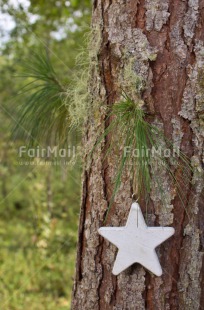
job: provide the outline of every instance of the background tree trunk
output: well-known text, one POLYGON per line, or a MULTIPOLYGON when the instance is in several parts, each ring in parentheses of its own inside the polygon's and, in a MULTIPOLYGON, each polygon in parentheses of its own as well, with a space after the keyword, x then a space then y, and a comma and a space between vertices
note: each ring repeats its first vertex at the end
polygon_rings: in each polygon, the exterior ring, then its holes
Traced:
MULTIPOLYGON (((203 117, 204 105, 204 1, 192 0, 187 1, 169 0, 94 0, 92 26, 93 30, 92 63, 90 89, 93 104, 98 103, 100 113, 92 112, 84 134, 85 162, 81 211, 79 230, 79 239, 75 282, 73 290, 72 310, 122 309, 135 310, 149 309, 182 309, 189 310, 203 309, 204 301, 204 288, 203 284, 204 270, 203 258, 204 248, 204 238, 202 234, 204 230, 203 185, 203 155, 204 121, 203 117), (124 81, 124 70, 131 60, 136 75, 147 81, 145 89, 142 94, 146 110, 150 112, 159 126, 164 128, 165 134, 169 138, 190 157, 194 171, 192 175, 193 185, 189 183, 183 190, 187 199, 186 208, 189 213, 188 217, 170 180, 164 171, 153 169, 151 203, 148 211, 151 215, 148 224, 174 226, 176 234, 157 249, 164 274, 159 278, 151 274, 137 263, 116 277, 111 272, 117 249, 98 235, 97 230, 103 223, 112 194, 116 159, 117 155, 111 155, 104 161, 104 146, 107 147, 108 138, 95 149, 91 163, 88 156, 97 139, 108 125, 105 116, 106 108, 119 100, 124 81), (165 186, 166 205, 164 206, 154 180, 154 172, 165 186)), ((125 224, 130 207, 133 184, 127 172, 123 177, 122 184, 116 196, 107 221, 106 226, 120 226, 125 224)), ((179 167, 173 172, 179 177, 179 167)), ((144 204, 141 200, 141 208, 145 210, 144 204)))

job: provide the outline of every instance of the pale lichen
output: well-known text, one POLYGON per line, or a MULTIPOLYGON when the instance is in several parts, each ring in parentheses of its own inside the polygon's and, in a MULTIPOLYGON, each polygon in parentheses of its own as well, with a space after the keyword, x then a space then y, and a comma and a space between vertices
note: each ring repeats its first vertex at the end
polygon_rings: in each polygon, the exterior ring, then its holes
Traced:
POLYGON ((76 69, 77 74, 74 75, 72 82, 67 90, 67 97, 65 103, 69 112, 70 119, 72 127, 78 127, 83 123, 85 123, 89 116, 94 114, 94 120, 96 120, 100 117, 100 113, 98 113, 100 104, 97 100, 93 100, 99 95, 94 92, 100 88, 101 82, 100 77, 98 71, 97 60, 97 56, 99 52, 102 40, 101 35, 100 28, 97 26, 90 31, 86 33, 85 37, 85 41, 83 51, 78 54, 76 58, 76 69), (96 88, 92 89, 93 82, 96 88))
POLYGON ((180 26, 180 22, 178 21, 172 26, 170 34, 170 38, 171 46, 172 50, 174 53, 178 58, 180 60, 183 62, 186 60, 187 54, 187 47, 183 39, 182 30, 180 26))
POLYGON ((189 0, 188 3, 188 9, 185 15, 184 20, 184 25, 183 25, 185 40, 187 45, 190 45, 192 41, 192 39, 195 33, 195 28, 197 23, 199 12, 198 13, 199 7, 199 0, 189 0))
POLYGON ((204 136, 204 125, 202 121, 202 117, 203 115, 199 113, 202 112, 204 108, 204 92, 202 78, 201 73, 204 67, 204 45, 202 41, 197 41, 194 49, 196 56, 196 60, 197 60, 195 65, 188 68, 188 78, 184 92, 182 108, 179 113, 182 117, 191 121, 191 127, 194 133, 194 137, 193 140, 195 144, 200 155, 201 155, 202 151, 202 143, 204 136))
POLYGON ((156 60, 157 54, 157 49, 153 48, 149 43, 145 35, 140 28, 134 28, 130 27, 130 21, 128 17, 128 11, 123 14, 115 14, 121 10, 118 3, 112 3, 109 9, 108 13, 109 21, 109 25, 108 34, 109 40, 113 46, 113 50, 116 56, 124 59, 128 59, 128 61, 124 62, 124 66, 129 66, 131 61, 136 76, 143 81, 147 81, 149 73, 149 60, 152 61, 156 60))
POLYGON ((200 302, 199 304, 201 289, 198 284, 199 283, 200 271, 202 266, 202 262, 204 253, 199 252, 200 242, 200 233, 199 229, 195 229, 194 222, 193 224, 194 219, 192 219, 190 223, 185 227, 184 232, 184 236, 185 236, 184 240, 183 245, 186 249, 191 249, 190 251, 188 250, 186 254, 181 254, 186 256, 185 257, 186 264, 181 265, 180 270, 180 279, 178 285, 181 289, 182 299, 182 303, 185 309, 189 310, 193 309, 198 310, 200 309, 200 302))
POLYGON ((169 11, 168 13, 169 4, 169 0, 147 0, 145 1, 146 13, 146 29, 149 31, 153 30, 160 31, 162 28, 164 24, 166 24, 170 15, 169 11))
MULTIPOLYGON (((159 224, 162 226, 171 225, 173 222, 173 215, 172 211, 173 209, 172 200, 175 195, 175 193, 170 175, 168 173, 167 168, 163 165, 166 165, 165 161, 162 161, 160 156, 155 152, 153 157, 152 155, 151 162, 151 175, 152 173, 151 199, 153 200, 155 208, 155 213, 159 218, 159 224)), ((157 137, 160 141, 160 145, 163 149, 167 149, 167 145, 166 145, 164 137, 157 137)), ((162 131, 164 125, 157 120, 153 124, 162 131)))
POLYGON ((171 122, 173 126, 172 141, 174 148, 179 150, 181 146, 181 143, 184 133, 182 132, 181 123, 179 118, 173 117, 175 118, 172 118, 171 122))
POLYGON ((123 309, 134 310, 136 309, 145 310, 145 303, 143 298, 142 293, 145 288, 144 282, 145 278, 145 272, 143 268, 141 266, 137 265, 138 266, 131 270, 133 271, 128 270, 118 276, 118 288, 120 289, 121 301, 118 299, 116 304, 113 308, 114 310, 123 309), (137 305, 136 307, 135 305, 135 300, 137 305), (125 291, 124 289, 125 286, 125 291))

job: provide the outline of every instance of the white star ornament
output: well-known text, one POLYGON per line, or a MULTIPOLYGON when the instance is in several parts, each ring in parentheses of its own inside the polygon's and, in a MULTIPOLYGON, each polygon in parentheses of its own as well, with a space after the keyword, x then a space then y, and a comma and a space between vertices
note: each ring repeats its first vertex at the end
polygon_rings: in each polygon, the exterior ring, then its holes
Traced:
POLYGON ((158 257, 156 253, 155 248, 175 233, 174 227, 147 227, 139 205, 138 203, 134 202, 131 207, 126 226, 122 227, 102 227, 98 230, 99 234, 115 245, 118 249, 118 253, 116 258, 112 272, 115 275, 117 275, 133 264, 138 263, 153 273, 157 276, 162 276, 162 269, 158 257))

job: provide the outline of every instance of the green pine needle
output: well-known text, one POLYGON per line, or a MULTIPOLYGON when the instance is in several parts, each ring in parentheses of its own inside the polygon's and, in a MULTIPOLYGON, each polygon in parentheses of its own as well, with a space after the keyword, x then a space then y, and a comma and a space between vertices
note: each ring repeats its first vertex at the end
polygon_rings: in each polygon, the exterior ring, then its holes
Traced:
POLYGON ((45 53, 38 54, 33 52, 30 59, 23 63, 23 72, 21 77, 25 79, 27 83, 20 91, 19 95, 22 99, 22 103, 18 110, 18 125, 15 126, 14 131, 14 137, 25 139, 31 144, 45 143, 50 145, 64 143, 67 138, 70 124, 69 119, 69 114, 64 99, 66 95, 66 88, 61 84, 49 59, 45 53))
MULTIPOLYGON (((172 162, 171 158, 166 158, 163 154, 164 148, 169 148, 172 152, 174 146, 172 142, 167 139, 161 130, 154 125, 149 123, 145 119, 146 115, 140 105, 140 102, 134 102, 128 95, 123 92, 123 96, 124 100, 113 105, 112 110, 108 116, 109 125, 105 130, 103 135, 99 137, 96 146, 108 135, 111 136, 108 148, 106 152, 106 156, 118 147, 119 148, 124 150, 116 152, 119 154, 116 173, 114 181, 114 187, 112 196, 106 216, 107 217, 116 194, 121 184, 123 172, 127 169, 132 172, 133 183, 135 187, 134 190, 138 197, 139 198, 143 197, 147 201, 149 201, 151 191, 152 173, 152 169, 151 165, 155 163, 155 160, 152 156, 151 152, 152 148, 158 149, 161 148, 161 156, 158 152, 156 160, 158 165, 164 169, 177 188, 177 193, 185 210, 185 198, 182 192, 183 185, 180 184, 173 172, 176 166, 181 169, 186 182, 190 182, 191 178, 192 170, 188 157, 181 152, 175 160, 175 166, 172 166, 172 162), (133 150, 137 150, 137 156, 133 156, 133 150), (125 153, 124 148, 131 151, 125 153)), ((159 190, 160 194, 160 199, 165 206, 165 198, 163 184, 160 184, 160 180, 156 179, 156 186, 159 190)))

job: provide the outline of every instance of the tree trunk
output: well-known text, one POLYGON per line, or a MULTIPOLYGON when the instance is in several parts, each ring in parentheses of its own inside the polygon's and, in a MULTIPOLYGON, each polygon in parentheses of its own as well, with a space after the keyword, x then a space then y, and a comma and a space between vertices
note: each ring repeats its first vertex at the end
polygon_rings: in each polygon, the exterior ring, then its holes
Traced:
MULTIPOLYGON (((94 108, 87 125, 84 136, 84 154, 85 166, 84 170, 76 273, 72 301, 72 310, 111 309, 123 310, 162 309, 177 309, 194 310, 203 309, 204 303, 204 239, 203 235, 204 227, 203 189, 204 121, 204 1, 192 0, 187 1, 169 0, 95 0, 93 4, 91 61, 91 77, 89 89, 91 94, 93 107, 98 105, 100 113, 95 112, 94 108), (109 155, 103 161, 109 138, 105 138, 95 150, 91 161, 88 155, 109 123, 105 117, 107 108, 119 100, 122 88, 127 87, 128 81, 124 79, 125 71, 131 62, 133 65, 134 74, 147 82, 142 95, 146 109, 152 116, 154 122, 164 129, 165 134, 173 143, 190 157, 193 169, 192 180, 183 189, 183 193, 187 199, 186 208, 188 216, 171 181, 164 171, 153 167, 151 201, 148 211, 151 215, 148 226, 171 226, 175 228, 175 235, 160 246, 157 251, 164 273, 160 278, 153 275, 137 263, 116 277, 111 272, 117 251, 116 247, 100 237, 97 231, 99 227, 104 226, 104 221, 113 191, 113 181, 116 168, 116 154, 109 155), (164 193, 167 203, 163 204, 154 180, 155 173, 164 186, 164 193)), ((130 176, 127 171, 123 176, 121 185, 107 219, 106 226, 124 226, 131 204, 131 196, 134 189, 130 176)), ((179 178, 179 167, 173 172, 179 178)), ((145 211, 145 204, 141 201, 141 209, 145 211)))

